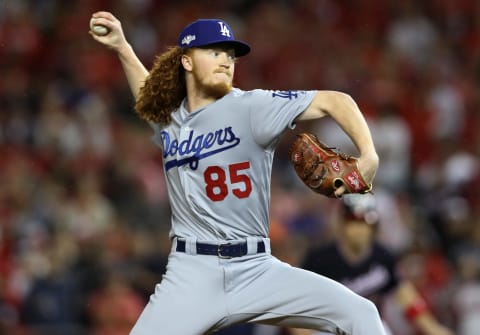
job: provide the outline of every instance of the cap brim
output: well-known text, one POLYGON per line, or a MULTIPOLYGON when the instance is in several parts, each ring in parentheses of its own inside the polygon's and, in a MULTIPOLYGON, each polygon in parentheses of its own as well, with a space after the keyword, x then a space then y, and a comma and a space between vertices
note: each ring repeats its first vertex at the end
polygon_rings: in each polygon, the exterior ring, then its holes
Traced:
POLYGON ((217 41, 214 41, 206 45, 198 46, 191 46, 194 47, 199 47, 213 45, 225 45, 230 46, 234 49, 236 58, 237 57, 239 57, 247 55, 251 50, 250 46, 247 44, 243 42, 235 40, 230 40, 224 41, 226 40, 221 40, 217 41))
POLYGON ((249 45, 243 42, 237 41, 230 41, 226 43, 232 44, 232 45, 234 48, 235 52, 235 56, 238 57, 244 56, 248 54, 249 53, 251 49, 249 45))

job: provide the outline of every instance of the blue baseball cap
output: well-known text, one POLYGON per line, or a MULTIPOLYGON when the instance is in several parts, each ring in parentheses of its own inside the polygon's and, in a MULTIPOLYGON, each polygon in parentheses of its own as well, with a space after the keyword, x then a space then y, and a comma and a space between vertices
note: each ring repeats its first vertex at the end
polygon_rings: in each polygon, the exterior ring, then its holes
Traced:
POLYGON ((219 43, 226 43, 232 46, 235 51, 235 56, 238 57, 246 55, 250 52, 250 46, 242 41, 235 40, 232 29, 230 27, 225 21, 218 19, 199 19, 186 26, 180 34, 178 40, 178 46, 185 48, 199 47, 219 43))

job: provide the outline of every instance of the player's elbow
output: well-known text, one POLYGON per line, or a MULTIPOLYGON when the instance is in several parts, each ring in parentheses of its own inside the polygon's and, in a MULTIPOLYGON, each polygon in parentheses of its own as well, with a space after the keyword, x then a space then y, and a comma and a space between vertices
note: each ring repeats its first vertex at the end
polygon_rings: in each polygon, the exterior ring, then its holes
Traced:
POLYGON ((329 110, 357 110, 358 106, 352 96, 346 93, 337 91, 331 91, 331 96, 329 102, 329 110))

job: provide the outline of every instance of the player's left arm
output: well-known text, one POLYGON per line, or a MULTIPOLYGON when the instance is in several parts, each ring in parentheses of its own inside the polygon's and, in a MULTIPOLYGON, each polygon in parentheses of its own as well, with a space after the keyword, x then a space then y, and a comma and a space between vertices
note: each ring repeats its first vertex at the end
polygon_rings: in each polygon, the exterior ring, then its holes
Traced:
POLYGON ((341 92, 324 90, 326 91, 318 91, 308 108, 304 112, 300 114, 297 120, 308 120, 320 118, 326 116, 332 117, 335 121, 351 139, 359 151, 358 164, 359 169, 368 185, 372 183, 375 175, 378 168, 379 160, 368 125, 364 116, 355 101, 347 94, 341 92))
POLYGON ((412 283, 406 281, 401 282, 396 290, 395 295, 396 300, 402 308, 407 319, 414 324, 426 335, 455 335, 452 331, 441 324, 438 321, 429 309, 426 303, 421 296, 412 283))

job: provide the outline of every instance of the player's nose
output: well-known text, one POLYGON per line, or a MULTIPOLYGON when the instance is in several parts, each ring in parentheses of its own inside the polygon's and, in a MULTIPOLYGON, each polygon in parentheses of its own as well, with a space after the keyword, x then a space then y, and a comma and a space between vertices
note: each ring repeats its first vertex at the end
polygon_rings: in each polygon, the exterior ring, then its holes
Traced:
POLYGON ((222 53, 221 51, 220 61, 222 66, 229 67, 235 62, 235 60, 229 52, 225 51, 223 51, 222 53))

